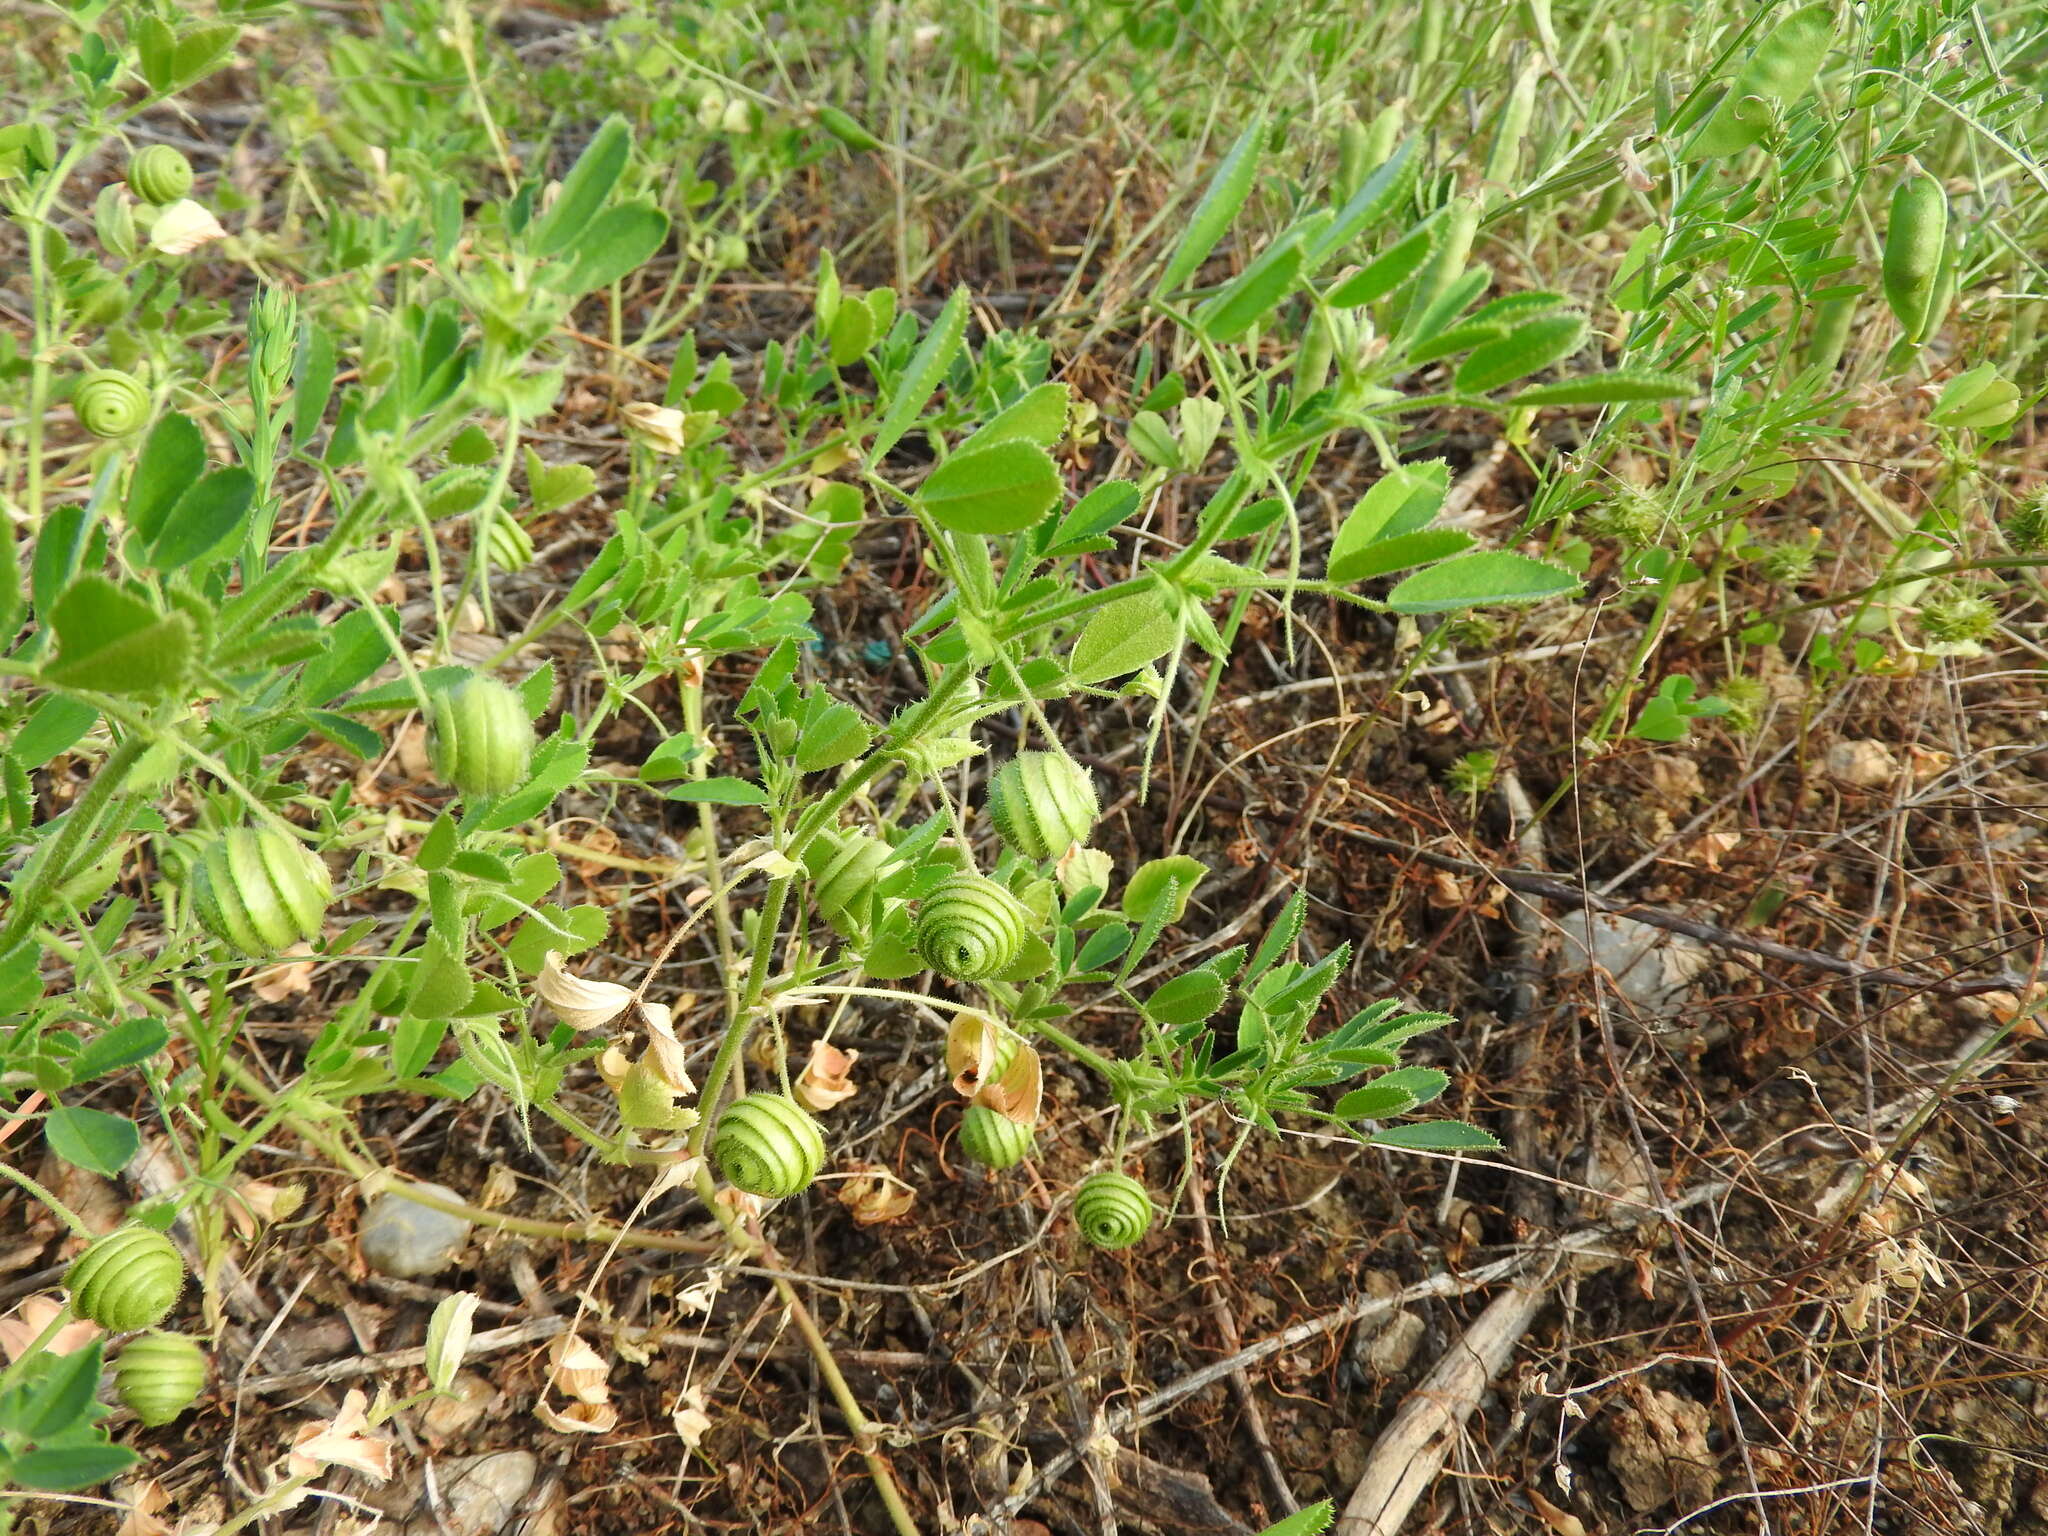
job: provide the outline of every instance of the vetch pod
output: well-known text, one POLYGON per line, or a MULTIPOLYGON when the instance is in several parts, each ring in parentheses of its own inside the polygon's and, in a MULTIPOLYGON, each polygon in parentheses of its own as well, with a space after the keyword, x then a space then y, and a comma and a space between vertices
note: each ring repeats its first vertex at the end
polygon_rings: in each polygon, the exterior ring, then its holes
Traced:
POLYGON ((516 788, 525 778, 537 737, 523 701, 515 690, 493 677, 473 673, 434 695, 430 702, 429 757, 437 774, 465 797, 497 796, 516 788))
POLYGON ((959 1133, 959 1143, 964 1152, 975 1162, 995 1171, 1005 1170, 1018 1164, 1030 1151, 1034 1138, 1033 1130, 984 1105, 972 1104, 966 1110, 959 1133))
POLYGON ((810 1185, 825 1161, 826 1151, 822 1135, 814 1119, 792 1100, 777 1092, 754 1092, 735 1101, 720 1115, 713 1147, 713 1160, 728 1182, 749 1194, 780 1199, 797 1193, 810 1185))
POLYGON ((127 373, 111 369, 101 369, 89 373, 76 385, 72 399, 73 409, 81 424, 92 435, 103 438, 116 438, 135 433, 149 420, 151 395, 141 381, 127 373))
POLYGON ((164 1234, 139 1223, 126 1225, 95 1240, 72 1262, 63 1283, 75 1313, 111 1332, 127 1332, 155 1326, 170 1312, 184 1286, 185 1268, 176 1248, 164 1234))
POLYGON ((996 975, 1019 958, 1031 924, 1031 913, 1002 886, 980 874, 968 872, 950 876, 922 901, 912 935, 913 947, 925 963, 940 974, 956 980, 977 981, 996 975))
POLYGON ((184 155, 170 145, 157 144, 144 147, 130 161, 126 177, 129 187, 142 202, 161 207, 170 204, 186 196, 195 182, 193 168, 184 155))
POLYGON ((1886 298, 1908 339, 1919 340, 1936 292, 1938 279, 1947 247, 1948 205, 1945 193, 1935 178, 1916 171, 1908 174, 1893 191, 1882 259, 1882 281, 1886 298))
POLYGON ((115 1391, 121 1402, 131 1409, 145 1426, 156 1427, 172 1422, 194 1403, 205 1386, 208 1360, 197 1342, 183 1335, 152 1330, 128 1342, 114 1366, 115 1391))
POLYGON ((1099 801, 1089 772, 1063 754, 1029 750, 1013 757, 991 778, 987 798, 987 813, 1005 843, 1022 856, 1036 861, 1059 856, 1076 842, 1085 842, 1099 813, 1099 801))
POLYGON ((245 955, 267 955, 319 937, 332 890, 331 875, 318 857, 283 830, 268 826, 231 829, 207 845, 193 862, 186 889, 196 917, 208 933, 245 955))
POLYGON ((1104 1172, 1090 1176, 1078 1187, 1073 1206, 1075 1221, 1084 1239, 1092 1246, 1107 1250, 1125 1249, 1139 1241, 1148 1231, 1155 1212, 1144 1185, 1122 1172, 1104 1172))

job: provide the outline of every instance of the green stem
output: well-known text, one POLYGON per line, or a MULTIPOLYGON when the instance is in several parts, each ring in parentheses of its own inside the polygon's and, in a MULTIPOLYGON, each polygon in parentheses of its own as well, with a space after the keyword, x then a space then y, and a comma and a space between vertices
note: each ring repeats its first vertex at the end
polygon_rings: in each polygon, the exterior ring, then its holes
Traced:
POLYGON ((0 1175, 12 1181, 59 1216, 76 1236, 90 1240, 94 1235, 85 1222, 54 1194, 33 1178, 5 1162, 0 1162, 0 1175))
POLYGON ((140 734, 132 734, 116 746, 65 817, 52 844, 23 887, 10 891, 13 909, 0 929, 0 956, 9 953, 33 929, 39 909, 62 878, 73 854, 86 837, 147 747, 140 734))

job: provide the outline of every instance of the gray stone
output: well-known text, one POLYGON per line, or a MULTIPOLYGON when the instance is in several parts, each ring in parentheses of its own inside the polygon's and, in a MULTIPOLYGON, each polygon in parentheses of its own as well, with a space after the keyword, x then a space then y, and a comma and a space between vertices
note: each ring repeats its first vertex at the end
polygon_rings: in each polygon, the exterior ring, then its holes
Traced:
MULTIPOLYGON (((452 1264, 466 1242, 471 1224, 465 1219, 439 1211, 392 1193, 376 1195, 366 1206, 359 1224, 358 1247, 364 1262, 374 1271, 393 1278, 415 1278, 437 1274, 452 1264)), ((422 1183, 418 1188, 455 1202, 462 1198, 444 1186, 422 1183)))
POLYGON ((1562 917, 1563 943, 1557 966, 1562 976, 1580 976, 1597 967, 1605 972, 1624 999, 1642 1013, 1654 1017, 1678 1012, 1692 995, 1695 981, 1708 964, 1711 953, 1697 940, 1605 913, 1578 912, 1562 917))

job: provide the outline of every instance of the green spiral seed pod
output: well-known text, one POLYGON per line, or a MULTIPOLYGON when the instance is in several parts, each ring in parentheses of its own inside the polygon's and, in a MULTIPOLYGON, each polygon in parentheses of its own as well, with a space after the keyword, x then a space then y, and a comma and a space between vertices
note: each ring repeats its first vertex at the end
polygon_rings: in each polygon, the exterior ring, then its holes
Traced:
POLYGON ((876 879, 893 858, 893 850, 874 834, 856 830, 828 830, 813 840, 805 852, 805 863, 813 878, 812 897, 820 916, 843 938, 853 943, 863 943, 873 930, 876 879))
POLYGON ((1031 1149, 1034 1137, 1031 1129, 981 1104, 972 1104, 965 1112, 959 1134, 959 1144, 970 1158, 991 1170, 1000 1171, 1013 1167, 1023 1159, 1031 1149))
POLYGON ((184 1286, 185 1270, 177 1250, 165 1235, 147 1226, 131 1223, 95 1240, 71 1265, 63 1281, 75 1313, 111 1332, 125 1332, 156 1326, 170 1311, 184 1286))
POLYGON ((719 1169, 732 1186, 763 1197, 782 1198, 796 1194, 810 1184, 825 1161, 826 1149, 820 1130, 812 1117, 793 1101, 779 1093, 756 1092, 732 1102, 719 1119, 712 1153, 719 1169))
POLYGON ((317 940, 333 889, 327 868, 317 857, 280 828, 233 828, 206 846, 194 860, 187 878, 187 894, 200 924, 212 935, 245 955, 273 954, 299 941, 317 940))
POLYGON ((1086 841, 1100 809, 1092 776, 1072 759, 1053 752, 1022 752, 1003 765, 990 781, 986 809, 1002 840, 1023 857, 1038 860, 1062 856, 1073 843, 1086 841))
POLYGON ((430 712, 429 755, 436 772, 467 798, 506 794, 524 780, 537 737, 520 694, 495 678, 473 673, 432 697, 430 712))
POLYGON ((76 386, 72 398, 73 409, 79 421, 90 434, 103 438, 117 438, 136 432, 147 422, 150 412, 150 394, 142 382, 129 374, 114 369, 100 369, 87 374, 76 386))
POLYGON ((524 528, 508 515, 502 513, 490 520, 484 540, 484 553, 491 567, 503 571, 519 570, 531 564, 535 556, 533 540, 524 528))
POLYGON ((193 168, 184 155, 169 145, 157 144, 144 147, 130 161, 126 178, 130 188, 143 202, 156 206, 164 206, 185 197, 191 190, 194 180, 193 168))
POLYGON ((1074 1216, 1082 1236, 1092 1246, 1108 1250, 1124 1249, 1138 1242, 1148 1231, 1155 1211, 1143 1184, 1120 1172, 1104 1172, 1090 1176, 1079 1186, 1074 1199, 1074 1216))
POLYGON ((912 933, 913 947, 928 966, 942 975, 961 981, 981 980, 997 974, 1015 962, 1022 951, 1032 918, 1028 910, 1000 885, 985 876, 969 872, 950 876, 923 900, 912 933))
POLYGON ((197 1342, 183 1335, 153 1331, 131 1340, 124 1348, 114 1367, 116 1395, 146 1426, 155 1427, 172 1422, 191 1406, 205 1386, 208 1360, 197 1342))

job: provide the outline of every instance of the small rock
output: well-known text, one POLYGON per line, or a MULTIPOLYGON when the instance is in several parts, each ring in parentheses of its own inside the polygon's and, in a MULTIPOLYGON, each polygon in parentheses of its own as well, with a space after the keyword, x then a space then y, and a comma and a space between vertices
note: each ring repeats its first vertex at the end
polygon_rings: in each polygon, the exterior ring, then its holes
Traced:
POLYGON ((1416 1312, 1404 1310, 1393 1315, 1367 1348, 1365 1355, 1366 1363, 1372 1371, 1383 1377, 1397 1376, 1413 1362, 1426 1331, 1426 1325, 1422 1316, 1416 1312))
MULTIPOLYGON (((365 1208, 359 1224, 358 1247, 364 1262, 374 1271, 393 1278, 415 1278, 437 1274, 451 1265, 465 1244, 471 1225, 466 1219, 424 1206, 395 1194, 387 1193, 374 1197, 365 1208)), ((462 1198, 442 1185, 420 1184, 420 1189, 456 1202, 462 1198)))
POLYGON ((1826 775, 1847 787, 1862 789, 1877 789, 1896 783, 1899 773, 1899 763, 1889 748, 1875 740, 1845 740, 1834 741, 1825 754, 1823 765, 1826 775))
POLYGON ((452 1383, 452 1395, 436 1394, 421 1412, 421 1426, 425 1435, 434 1441, 444 1443, 468 1431, 484 1420, 499 1393, 495 1385, 477 1373, 465 1371, 457 1374, 452 1383))
POLYGON ((1675 1503, 1683 1510, 1692 1510, 1712 1499, 1716 1485, 1716 1462, 1706 1439, 1713 1418, 1706 1404, 1661 1389, 1648 1395, 1640 1404, 1622 1404, 1617 1408, 1608 1462, 1631 1509, 1642 1514, 1675 1503))
POLYGON ((436 1483, 442 1500, 438 1521, 434 1511, 424 1509, 400 1528, 405 1536, 491 1536, 509 1522, 533 1486, 538 1468, 538 1457, 524 1451, 505 1451, 477 1456, 445 1458, 435 1462, 436 1483))
POLYGON ((1694 981, 1710 962, 1710 951, 1699 941, 1602 912, 1579 912, 1562 918, 1564 941, 1558 967, 1562 976, 1582 975, 1596 967, 1606 972, 1624 997, 1644 1014, 1661 1015, 1677 1011, 1691 995, 1694 981))

